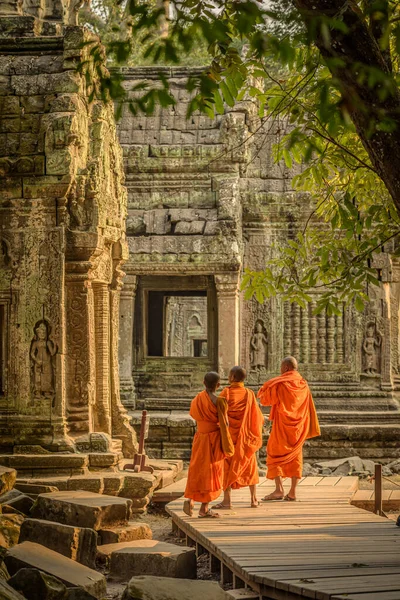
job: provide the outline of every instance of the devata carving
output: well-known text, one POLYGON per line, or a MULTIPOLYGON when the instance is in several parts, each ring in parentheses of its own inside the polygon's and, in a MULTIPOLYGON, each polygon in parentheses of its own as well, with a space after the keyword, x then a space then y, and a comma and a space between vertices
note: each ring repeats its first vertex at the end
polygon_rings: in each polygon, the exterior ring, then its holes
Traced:
POLYGON ((252 337, 250 342, 251 350, 251 369, 260 371, 265 369, 267 364, 268 358, 268 336, 265 330, 265 328, 261 320, 258 320, 255 325, 254 333, 252 337))
POLYGON ((378 375, 381 371, 380 351, 382 344, 382 335, 377 328, 375 322, 369 321, 366 326, 366 331, 363 343, 363 372, 368 375, 378 375))
POLYGON ((53 401, 55 396, 55 386, 54 382, 55 378, 54 357, 57 351, 57 346, 50 338, 50 328, 49 323, 45 320, 38 321, 34 328, 34 336, 31 343, 30 354, 32 370, 32 391, 33 399, 51 398, 53 401))

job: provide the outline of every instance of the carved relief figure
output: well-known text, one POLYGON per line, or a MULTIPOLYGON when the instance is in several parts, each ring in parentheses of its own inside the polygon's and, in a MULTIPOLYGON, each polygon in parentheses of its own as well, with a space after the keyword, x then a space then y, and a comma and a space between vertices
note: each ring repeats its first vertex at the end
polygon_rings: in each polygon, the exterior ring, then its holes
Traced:
POLYGON ((47 320, 41 320, 35 325, 34 332, 34 337, 31 344, 30 354, 32 370, 32 389, 34 399, 49 398, 53 398, 55 394, 54 377, 54 362, 53 358, 57 351, 57 345, 50 339, 49 334, 50 329, 47 320))
POLYGON ((363 349, 364 366, 363 370, 365 374, 374 375, 380 373, 380 348, 382 344, 382 336, 376 327, 375 322, 369 322, 366 327, 366 331, 362 347, 363 349))
POLYGON ((263 324, 259 319, 255 325, 254 333, 250 340, 251 360, 251 370, 260 370, 265 369, 267 361, 268 340, 266 332, 263 324))

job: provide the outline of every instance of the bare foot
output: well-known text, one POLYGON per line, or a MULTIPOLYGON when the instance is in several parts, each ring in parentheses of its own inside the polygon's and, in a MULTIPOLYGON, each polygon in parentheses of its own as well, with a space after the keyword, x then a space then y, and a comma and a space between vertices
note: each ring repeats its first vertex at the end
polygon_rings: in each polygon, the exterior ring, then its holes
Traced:
POLYGON ((193 514, 193 506, 194 504, 192 500, 186 499, 185 498, 183 505, 183 511, 186 515, 191 517, 193 514))
POLYGON ((272 501, 279 501, 283 500, 284 496, 284 494, 283 492, 279 492, 275 491, 267 495, 263 498, 262 499, 263 502, 272 501))

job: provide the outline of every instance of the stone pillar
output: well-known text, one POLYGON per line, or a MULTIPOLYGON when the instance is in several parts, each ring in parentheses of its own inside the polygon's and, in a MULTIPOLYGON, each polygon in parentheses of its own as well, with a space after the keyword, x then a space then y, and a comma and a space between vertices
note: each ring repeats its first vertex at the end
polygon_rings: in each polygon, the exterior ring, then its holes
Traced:
POLYGON ((92 286, 84 266, 76 273, 76 264, 66 262, 66 270, 66 374, 66 408, 68 428, 71 433, 79 433, 83 434, 92 430, 93 426, 91 413, 95 400, 95 366, 94 343, 94 307, 92 286))
POLYGON ((95 342, 96 364, 96 403, 93 417, 94 425, 94 431, 99 432, 103 432, 111 435, 110 387, 110 308, 109 285, 104 282, 97 282, 93 284, 94 296, 95 322, 95 342))
POLYGON ((218 364, 219 372, 222 378, 227 378, 231 367, 239 363, 239 344, 240 340, 239 323, 239 282, 240 274, 236 272, 219 275, 215 275, 215 280, 217 292, 218 324, 218 364))
POLYGON ((110 364, 111 402, 112 436, 122 441, 122 449, 125 457, 133 457, 138 449, 136 434, 130 422, 126 409, 121 401, 120 392, 119 359, 119 336, 121 309, 121 301, 122 279, 124 275, 120 268, 121 261, 113 260, 113 279, 110 291, 110 364))
POLYGON ((134 385, 132 376, 133 362, 133 336, 134 314, 137 279, 135 275, 126 275, 120 294, 119 329, 119 361, 120 383, 121 398, 122 402, 127 409, 135 410, 135 396, 134 385))

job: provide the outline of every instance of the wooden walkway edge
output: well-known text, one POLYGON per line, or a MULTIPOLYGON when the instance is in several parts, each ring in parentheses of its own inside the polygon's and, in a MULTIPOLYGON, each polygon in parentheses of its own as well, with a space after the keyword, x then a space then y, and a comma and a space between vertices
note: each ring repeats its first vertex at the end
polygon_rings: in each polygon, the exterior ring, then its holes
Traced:
MULTIPOLYGON (((220 573, 222 583, 232 582, 234 588, 250 587, 261 599, 288 600, 311 598, 317 600, 400 600, 400 529, 392 521, 355 507, 350 503, 358 487, 358 477, 306 477, 299 484, 298 502, 269 502, 256 509, 250 508, 248 488, 233 492, 233 511, 221 511, 221 519, 198 519, 196 514, 188 518, 182 511, 182 499, 171 502, 166 508, 173 521, 173 528, 186 538, 189 545, 195 545, 199 554, 206 552, 210 555, 210 569, 220 573)), ((259 497, 271 492, 271 482, 262 479, 259 486, 259 497)))

